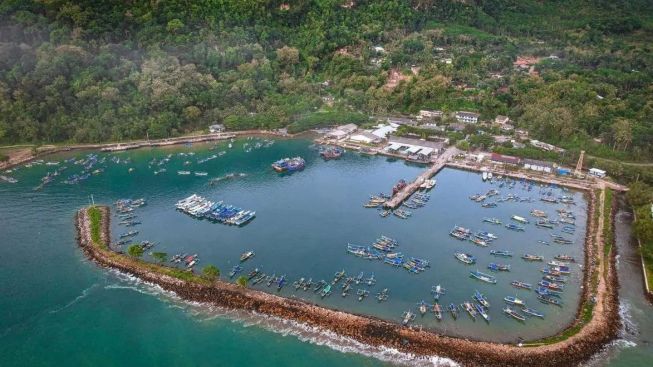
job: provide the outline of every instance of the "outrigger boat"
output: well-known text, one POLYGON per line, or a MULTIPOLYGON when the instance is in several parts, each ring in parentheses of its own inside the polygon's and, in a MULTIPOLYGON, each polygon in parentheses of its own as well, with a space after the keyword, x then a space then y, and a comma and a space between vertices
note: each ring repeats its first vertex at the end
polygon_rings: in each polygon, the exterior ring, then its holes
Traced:
POLYGON ((334 274, 334 278, 331 284, 334 285, 338 283, 345 275, 346 274, 344 268, 343 270, 334 274))
POLYGON ((426 315, 427 309, 427 303, 423 300, 418 303, 417 302, 418 309, 421 315, 424 316, 425 313, 426 315))
POLYGON ((562 276, 545 275, 544 274, 543 279, 551 282, 562 283, 566 283, 568 279, 567 278, 562 276))
POLYGON ((323 298, 331 294, 331 285, 329 284, 327 284, 326 287, 323 288, 320 294, 321 296, 321 298, 323 298))
POLYGON ((287 276, 283 275, 277 279, 277 290, 280 291, 285 284, 286 282, 286 277, 287 276))
POLYGON ((130 231, 126 233, 121 234, 120 236, 121 240, 122 238, 131 237, 138 235, 139 231, 133 230, 135 231, 130 231))
POLYGON ((521 311, 529 315, 541 318, 544 318, 545 314, 541 313, 534 309, 526 307, 522 307, 521 311))
POLYGON ((532 284, 527 283, 519 281, 513 281, 512 280, 511 285, 517 288, 519 288, 531 290, 532 288, 532 284))
POLYGON ((373 272, 370 277, 366 279, 365 278, 365 282, 368 286, 372 286, 376 284, 376 280, 373 272))
POLYGON ((475 294, 473 295, 473 299, 475 300, 481 305, 486 308, 490 308, 490 304, 483 294, 482 294, 477 290, 475 290, 475 294))
POLYGON ((446 290, 439 284, 436 286, 432 286, 431 291, 431 293, 436 301, 439 300, 440 296, 444 294, 445 294, 446 290))
POLYGON ((232 278, 237 274, 241 272, 242 271, 242 267, 239 265, 235 265, 232 269, 230 273, 229 272, 229 277, 232 278))
POLYGON ((318 293, 321 289, 327 285, 327 282, 323 280, 321 280, 315 285, 314 289, 314 293, 318 293))
POLYGON ((505 298, 504 296, 504 301, 507 303, 520 306, 525 306, 525 301, 516 297, 510 296, 506 296, 505 298))
POLYGON ((515 221, 523 224, 527 224, 529 223, 528 219, 525 218, 520 216, 514 215, 513 216, 512 214, 511 219, 515 221))
POLYGON ((543 256, 537 255, 528 254, 524 254, 523 256, 522 254, 522 259, 523 259, 527 261, 543 261, 543 256))
POLYGON ((482 306, 478 304, 474 304, 476 310, 483 318, 486 322, 488 322, 490 321, 490 317, 486 310, 482 306))
POLYGON ((547 304, 551 304, 559 306, 561 306, 561 302, 558 300, 550 296, 538 294, 537 297, 540 302, 547 304))
POLYGON ((509 223, 505 225, 506 228, 511 230, 518 231, 523 231, 526 229, 522 226, 510 223, 509 223))
POLYGON ((389 292, 388 288, 384 288, 381 292, 377 293, 377 294, 376 298, 378 302, 388 301, 387 300, 389 297, 389 292))
POLYGON ((464 310, 469 314, 472 319, 476 319, 476 315, 477 313, 471 302, 466 301, 461 305, 464 310))
POLYGON ((358 289, 357 292, 358 297, 358 301, 360 302, 369 295, 369 291, 362 289, 358 289))
POLYGON ((486 222, 492 224, 499 225, 503 223, 497 218, 493 218, 485 217, 484 219, 483 217, 483 222, 486 222))
POLYGON ((241 254, 240 258, 240 262, 243 262, 253 257, 256 254, 252 251, 248 251, 242 254, 241 254))
POLYGON ((434 303, 432 306, 432 310, 437 320, 442 320, 442 309, 439 303, 434 303))
POLYGON ((507 307, 503 309, 504 313, 505 313, 510 316, 519 321, 524 322, 526 319, 526 317, 509 307, 507 307))
POLYGON ((490 270, 495 272, 500 271, 510 271, 511 267, 509 264, 504 264, 490 263, 487 268, 490 270))
POLYGON ((561 293, 564 289, 564 285, 553 282, 551 282, 544 280, 543 280, 538 283, 539 286, 549 289, 549 291, 561 293))
MULTIPOLYGON (((257 276, 260 272, 259 268, 255 268, 255 269, 248 273, 248 280, 251 280, 257 276)), ((303 282, 304 277, 300 280, 303 282)))
POLYGON ((406 326, 412 321, 415 319, 415 314, 410 311, 407 311, 403 313, 402 318, 402 325, 406 326))
POLYGON ((481 281, 492 284, 496 284, 497 282, 496 278, 494 276, 487 274, 481 272, 477 270, 478 271, 470 271, 470 276, 481 281))
POLYGON ((455 321, 456 318, 457 320, 458 314, 458 307, 453 303, 451 303, 448 307, 448 309, 455 321))
POLYGON ((555 258, 555 259, 560 261, 569 262, 575 262, 575 258, 571 256, 567 255, 560 254, 553 257, 555 258))

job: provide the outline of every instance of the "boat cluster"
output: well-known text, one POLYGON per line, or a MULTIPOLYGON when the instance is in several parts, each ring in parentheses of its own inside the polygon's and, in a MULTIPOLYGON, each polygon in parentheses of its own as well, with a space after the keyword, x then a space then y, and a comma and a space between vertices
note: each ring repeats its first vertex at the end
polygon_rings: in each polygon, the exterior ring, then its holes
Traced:
POLYGON ((400 244, 395 240, 383 235, 369 246, 362 246, 350 244, 347 245, 347 253, 369 260, 380 260, 389 265, 396 267, 402 268, 412 273, 421 273, 430 267, 430 262, 424 259, 406 256, 400 252, 394 250, 400 244))
POLYGON ((342 148, 334 146, 321 146, 319 149, 320 156, 325 160, 338 159, 341 157, 344 152, 342 148))
POLYGON ((222 201, 214 202, 195 194, 176 202, 176 208, 185 213, 196 218, 203 218, 221 223, 240 226, 249 223, 255 216, 255 211, 246 210, 230 205, 224 204, 222 201))
POLYGON ((286 172, 293 172, 303 170, 305 167, 305 160, 301 157, 294 157, 292 158, 284 158, 277 161, 272 164, 272 168, 277 172, 281 173, 286 172))

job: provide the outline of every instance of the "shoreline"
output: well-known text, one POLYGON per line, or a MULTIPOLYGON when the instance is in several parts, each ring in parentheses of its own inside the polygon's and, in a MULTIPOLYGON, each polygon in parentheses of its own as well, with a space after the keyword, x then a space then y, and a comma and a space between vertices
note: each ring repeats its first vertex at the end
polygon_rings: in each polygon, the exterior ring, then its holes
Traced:
MULTIPOLYGON (((616 277, 614 251, 610 252, 608 261, 604 261, 602 236, 603 214, 598 219, 598 228, 594 228, 595 224, 594 215, 597 208, 595 191, 589 191, 588 216, 585 248, 586 264, 593 264, 593 259, 599 259, 599 265, 591 266, 591 271, 584 271, 582 296, 575 320, 557 335, 580 325, 580 330, 558 343, 519 347, 515 345, 472 340, 437 334, 432 331, 415 329, 370 316, 354 314, 328 308, 297 299, 286 298, 220 281, 181 280, 164 272, 170 268, 130 258, 123 254, 117 253, 92 242, 90 231, 90 222, 86 208, 80 209, 75 217, 79 245, 88 258, 104 268, 113 268, 158 285, 164 289, 175 293, 184 300, 208 303, 231 309, 238 309, 293 320, 300 323, 331 331, 369 345, 388 347, 419 356, 436 356, 449 358, 464 365, 483 366, 520 366, 524 365, 539 366, 574 365, 587 360, 609 342, 616 337, 620 323, 618 315, 618 300, 615 289, 618 285, 616 277), (594 295, 596 302, 590 322, 581 324, 581 312, 594 295), (589 294, 594 290, 588 285, 597 271, 598 283, 595 295, 589 294)), ((110 208, 99 207, 102 213, 101 238, 104 245, 110 243, 110 208)), ((603 191, 600 200, 604 198, 603 191)))

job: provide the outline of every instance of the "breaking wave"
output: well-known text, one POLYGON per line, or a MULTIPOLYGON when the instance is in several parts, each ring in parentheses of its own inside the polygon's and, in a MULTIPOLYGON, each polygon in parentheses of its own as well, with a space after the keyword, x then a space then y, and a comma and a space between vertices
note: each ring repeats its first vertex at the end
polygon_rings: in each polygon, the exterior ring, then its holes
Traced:
POLYGON ((165 290, 158 285, 144 281, 138 278, 114 269, 109 272, 120 282, 107 285, 104 289, 125 289, 156 297, 167 303, 172 307, 182 309, 190 315, 198 322, 207 322, 217 319, 226 319, 239 324, 243 327, 258 327, 285 336, 295 336, 298 340, 320 346, 324 346, 343 353, 354 353, 375 358, 382 361, 400 365, 421 366, 452 367, 460 365, 451 359, 435 356, 420 356, 402 352, 393 348, 367 345, 349 337, 345 337, 331 331, 311 326, 290 320, 246 311, 228 309, 205 303, 184 301, 173 292, 165 290))
POLYGON ((87 288, 83 290, 81 294, 63 306, 49 311, 52 314, 57 313, 66 309, 75 304, 81 300, 87 297, 93 289, 100 285, 96 283, 87 288))

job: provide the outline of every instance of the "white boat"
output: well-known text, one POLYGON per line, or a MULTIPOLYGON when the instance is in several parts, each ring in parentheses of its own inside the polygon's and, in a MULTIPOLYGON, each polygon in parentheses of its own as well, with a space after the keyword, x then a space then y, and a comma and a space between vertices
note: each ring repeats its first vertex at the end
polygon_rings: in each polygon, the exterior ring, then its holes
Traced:
POLYGON ((178 175, 190 175, 191 172, 189 171, 178 171, 178 173, 177 171, 178 175))
POLYGON ((209 174, 206 172, 194 172, 195 176, 206 176, 209 174))
POLYGON ((518 222, 526 224, 530 222, 525 218, 520 216, 514 215, 512 215, 511 219, 518 222))

